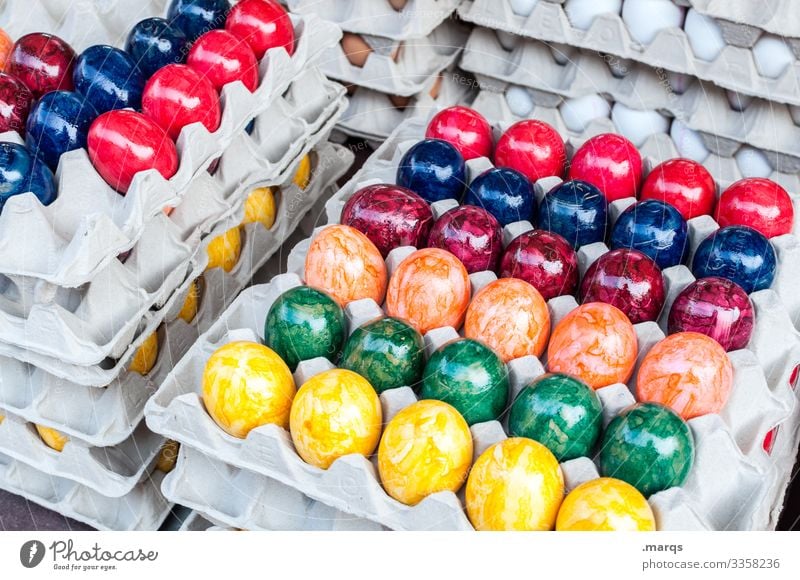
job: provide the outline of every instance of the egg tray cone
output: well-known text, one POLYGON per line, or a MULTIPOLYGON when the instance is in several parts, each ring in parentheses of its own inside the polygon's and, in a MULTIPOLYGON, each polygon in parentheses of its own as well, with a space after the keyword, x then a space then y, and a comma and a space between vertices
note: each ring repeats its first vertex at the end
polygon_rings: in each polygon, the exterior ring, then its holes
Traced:
MULTIPOLYGON (((676 0, 676 4, 693 8, 702 14, 714 19, 722 30, 723 36, 728 44, 750 48, 765 31, 795 41, 800 38, 800 21, 797 17, 797 4, 791 0, 773 0, 761 3, 739 2, 728 2, 724 0, 676 0)), ((796 53, 800 53, 800 45, 791 42, 796 53)))

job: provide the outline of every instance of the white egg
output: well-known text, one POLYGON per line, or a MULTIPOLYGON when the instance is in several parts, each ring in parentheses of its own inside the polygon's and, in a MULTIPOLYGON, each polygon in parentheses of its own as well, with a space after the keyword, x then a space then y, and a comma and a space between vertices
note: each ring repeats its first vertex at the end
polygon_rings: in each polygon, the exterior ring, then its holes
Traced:
POLYGON ((754 98, 752 96, 728 90, 726 94, 730 107, 735 111, 740 112, 744 111, 752 102, 754 98))
POLYGON ((529 91, 523 87, 512 85, 507 88, 505 95, 506 101, 511 112, 518 117, 528 117, 534 108, 535 104, 529 91))
POLYGON ((600 118, 608 118, 611 110, 608 102, 598 94, 593 94, 575 98, 567 99, 560 105, 559 109, 564 122, 569 130, 578 133, 583 132, 593 120, 600 118))
POLYGON ((793 120, 796 125, 800 126, 800 106, 789 105, 789 111, 791 116, 793 120))
POLYGON ((673 92, 679 95, 685 93, 693 81, 693 77, 689 75, 668 71, 666 74, 668 84, 673 92))
POLYGON ((694 9, 690 9, 687 14, 685 20, 684 29, 695 57, 705 61, 711 62, 715 60, 726 46, 720 27, 713 19, 701 14, 694 9))
POLYGON ((630 140, 638 147, 642 146, 650 135, 661 133, 666 133, 669 128, 669 121, 664 115, 652 110, 635 110, 618 102, 612 107, 611 118, 619 132, 630 140))
POLYGON ((699 133, 691 129, 678 119, 674 119, 670 131, 670 135, 681 157, 691 159, 699 163, 703 163, 708 157, 710 153, 702 139, 699 133))
POLYGON ((632 38, 644 45, 649 45, 662 29, 679 28, 683 25, 685 9, 676 5, 670 0, 626 0, 622 9, 622 17, 632 38))
POLYGON ((518 45, 520 41, 520 37, 511 33, 499 30, 495 31, 498 41, 503 48, 507 51, 513 51, 518 45))
POLYGON ((533 11, 539 0, 510 0, 510 5, 513 12, 518 15, 526 17, 530 15, 533 11))
POLYGON ((792 50, 784 40, 774 35, 763 35, 755 44, 752 49, 757 69, 762 76, 773 78, 779 78, 784 72, 795 60, 792 50))
POLYGON ((759 150, 748 146, 743 146, 734 156, 740 171, 744 177, 760 177, 765 178, 770 176, 774 172, 765 154, 759 150))
POLYGON ((564 8, 571 24, 575 28, 583 30, 588 30, 596 17, 602 14, 619 14, 622 6, 622 0, 566 0, 564 8))
POLYGON ((617 78, 624 78, 630 73, 634 66, 634 62, 629 59, 620 58, 613 55, 605 55, 605 60, 613 76, 617 78))
POLYGON ((568 64, 570 62, 576 60, 577 54, 579 52, 577 48, 565 44, 555 43, 551 43, 549 47, 554 60, 558 64, 563 66, 568 64))

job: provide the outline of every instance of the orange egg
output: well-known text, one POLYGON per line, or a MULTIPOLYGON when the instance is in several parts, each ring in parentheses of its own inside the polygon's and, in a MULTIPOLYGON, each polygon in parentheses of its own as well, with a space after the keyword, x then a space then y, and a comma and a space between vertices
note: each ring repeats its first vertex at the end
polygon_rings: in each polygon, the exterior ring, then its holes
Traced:
POLYGON ((611 305, 605 303, 593 302, 578 307, 562 319, 553 331, 548 349, 548 371, 569 374, 581 379, 595 389, 617 383, 625 383, 630 378, 636 361, 638 344, 636 334, 632 324, 622 311, 611 305))
POLYGON ((6 63, 11 52, 13 47, 13 42, 6 32, 0 28, 0 71, 4 71, 6 63))
POLYGON ((329 293, 342 306, 359 299, 370 298, 380 305, 386 292, 387 278, 386 266, 378 249, 365 235, 350 226, 340 225, 333 225, 325 228, 317 235, 311 244, 305 262, 305 281, 307 285, 329 293))
POLYGON ((541 356, 546 346, 550 333, 550 317, 547 305, 540 293, 531 285, 523 280, 512 278, 504 278, 492 282, 477 293, 467 309, 464 328, 466 336, 480 341, 489 346, 505 362, 528 355, 541 356))
POLYGON ((471 292, 470 282, 466 268, 454 255, 444 250, 432 248, 415 251, 402 261, 390 279, 386 297, 386 307, 388 315, 406 320, 422 334, 439 327, 450 326, 457 329, 461 326, 469 303, 471 292))
POLYGON ((361 68, 365 65, 367 59, 372 52, 372 47, 359 35, 346 32, 342 35, 341 43, 342 49, 349 62, 354 66, 361 68))
POLYGON ((733 373, 732 365, 725 351, 717 341, 703 334, 692 332, 681 332, 669 336, 654 346, 645 356, 637 376, 637 395, 639 400, 660 403, 670 408, 687 420, 703 415, 720 412, 727 402, 732 387, 733 373))

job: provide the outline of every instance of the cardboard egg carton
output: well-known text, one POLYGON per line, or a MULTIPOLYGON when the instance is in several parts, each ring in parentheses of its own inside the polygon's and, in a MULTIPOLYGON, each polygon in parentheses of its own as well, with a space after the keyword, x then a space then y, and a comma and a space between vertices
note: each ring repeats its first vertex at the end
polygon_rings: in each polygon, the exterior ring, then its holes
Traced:
POLYGON ((314 14, 328 21, 334 22, 344 31, 360 34, 368 34, 398 40, 426 37, 445 20, 450 17, 461 0, 409 0, 403 9, 397 10, 391 6, 387 0, 350 0, 346 2, 320 2, 316 0, 286 0, 290 10, 299 14, 314 14))
POLYGON ((597 16, 587 31, 573 27, 561 3, 553 0, 538 2, 529 17, 518 16, 512 11, 509 0, 465 0, 459 7, 458 12, 463 19, 478 25, 528 37, 577 47, 643 63, 653 67, 690 75, 740 93, 787 104, 800 105, 798 82, 800 75, 800 63, 796 59, 780 77, 775 79, 762 76, 757 69, 750 49, 728 44, 713 62, 708 62, 696 57, 683 29, 673 28, 660 31, 649 45, 644 46, 634 40, 620 14, 605 14, 597 16))
POLYGON ((178 531, 235 531, 234 529, 213 521, 206 515, 196 510, 192 510, 182 523, 178 531))
POLYGON ((741 2, 728 2, 724 0, 675 0, 676 4, 693 8, 702 14, 714 19, 720 27, 726 43, 745 48, 751 48, 764 32, 784 37, 791 42, 796 53, 800 53, 800 46, 795 41, 800 38, 800 21, 797 17, 797 4, 791 0, 771 0, 759 3, 741 2))

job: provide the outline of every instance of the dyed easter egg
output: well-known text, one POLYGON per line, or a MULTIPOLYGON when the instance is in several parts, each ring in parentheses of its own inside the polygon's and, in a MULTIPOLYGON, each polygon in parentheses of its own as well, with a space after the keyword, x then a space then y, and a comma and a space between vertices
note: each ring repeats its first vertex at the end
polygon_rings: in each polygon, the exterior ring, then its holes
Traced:
POLYGON ((4 69, 13 48, 13 42, 6 32, 0 27, 0 72, 4 69))
POLYGON ((144 115, 128 110, 114 110, 101 115, 93 122, 88 132, 87 145, 89 156, 95 168, 108 184, 122 194, 127 192, 135 175, 140 172, 154 169, 166 179, 170 179, 178 170, 178 156, 175 144, 158 125, 144 115))
POLYGON ((306 154, 300 161, 296 171, 292 179, 293 183, 298 186, 301 190, 305 190, 309 185, 311 177, 312 166, 310 154, 306 154))
POLYGON ((460 328, 470 299, 471 288, 467 270, 461 262, 449 252, 435 248, 415 251, 401 262, 391 277, 386 294, 386 311, 388 315, 408 321, 418 332, 424 334, 432 329, 445 326, 460 328))
POLYGON ((469 425, 497 419, 506 408, 509 389, 507 371, 502 361, 490 348, 476 340, 466 338, 452 341, 441 347, 432 354, 425 367, 420 395, 422 399, 432 399, 444 401, 459 411, 469 425))
POLYGON ((392 249, 402 246, 424 247, 433 223, 433 217, 430 207, 425 200, 413 192, 400 186, 385 184, 377 184, 360 189, 346 202, 341 215, 341 223, 352 227, 363 233, 377 247, 384 259, 392 249))
POLYGON ((158 337, 157 332, 152 332, 143 342, 135 352, 129 365, 128 370, 143 375, 147 375, 152 369, 157 361, 159 350, 158 337))
POLYGON ((512 278, 503 278, 492 282, 480 290, 473 298, 467 310, 464 326, 465 336, 480 341, 490 347, 504 363, 517 358, 530 355, 540 357, 544 351, 550 334, 550 317, 547 305, 539 292, 531 285, 523 280, 512 278))
POLYGON ((502 227, 514 222, 525 220, 536 222, 536 208, 533 188, 530 181, 522 174, 512 169, 506 168, 492 168, 481 174, 470 183, 463 201, 464 205, 473 205, 483 208, 496 217, 502 227))
POLYGON ((669 314, 668 329, 670 334, 681 332, 697 332, 713 338, 727 351, 731 351, 745 348, 749 342, 754 326, 754 311, 753 306, 746 292, 738 285, 724 278, 710 277, 697 280, 685 288, 677 297, 673 303, 669 314))
POLYGON ((192 322, 196 316, 198 311, 201 292, 201 286, 202 278, 198 278, 192 282, 179 314, 178 317, 188 324, 192 322))
POLYGON ((282 47, 291 55, 295 52, 295 36, 292 22, 286 10, 276 2, 269 0, 243 0, 234 6, 227 18, 225 28, 236 37, 248 43, 259 61, 268 49, 282 47))
POLYGON ((52 173, 46 165, 32 156, 24 146, 15 143, 5 142, 0 142, 0 211, 10 197, 30 192, 34 194, 43 205, 48 205, 54 201, 57 195, 56 184, 52 173))
POLYGON ((599 457, 601 473, 605 476, 620 479, 632 485, 646 497, 663 490, 683 484, 691 469, 694 459, 694 441, 688 424, 677 414, 668 408, 655 403, 639 403, 624 410, 610 422, 603 435, 599 457))
POLYGON ((714 217, 721 227, 735 225, 746 226, 756 230, 768 238, 791 233, 794 221, 794 209, 791 198, 783 187, 771 180, 762 178, 745 178, 733 184, 721 194, 714 217))
POLYGON ((567 181, 552 189, 545 195, 540 208, 540 224, 541 229, 558 234, 568 241, 576 249, 584 245, 604 241, 607 227, 607 206, 606 197, 594 186, 584 181, 567 181))
POLYGON ((275 224, 276 212, 275 196, 272 187, 257 188, 250 192, 245 202, 244 209, 245 214, 242 224, 256 223, 260 223, 264 228, 269 229, 275 224))
POLYGON ((86 147, 88 131, 97 114, 93 106, 77 93, 65 91, 56 91, 45 94, 33 107, 27 121, 26 143, 32 152, 41 159, 55 172, 61 155, 69 151, 86 147))
POLYGON ((173 140, 177 140, 184 126, 199 122, 203 124, 210 133, 216 131, 220 124, 221 116, 219 97, 210 81, 187 65, 174 64, 165 66, 152 75, 145 87, 142 102, 142 112, 158 124, 173 140))
POLYGON ((497 143, 494 155, 494 159, 496 167, 506 167, 517 170, 533 182, 545 177, 563 175, 566 159, 566 151, 564 143, 557 131, 551 126, 546 123, 536 120, 523 120, 512 125, 500 138, 497 143))
POLYGON ((638 345, 635 331, 629 319, 617 308, 608 304, 596 302, 583 304, 566 315, 553 330, 549 344, 547 365, 550 372, 559 372, 573 375, 596 389, 614 384, 627 382, 631 375, 636 361, 638 345))
POLYGON ((692 332, 680 332, 669 336, 655 345, 644 358, 637 374, 637 400, 664 404, 687 420, 707 414, 721 412, 730 396, 733 380, 733 367, 725 351, 717 341, 703 334, 692 332))
POLYGON ((463 485, 472 463, 473 445, 471 433, 465 420, 453 407, 440 401, 426 400, 417 402, 400 411, 386 426, 378 450, 378 466, 381 482, 388 495, 407 505, 415 505, 431 494, 443 491, 457 492, 463 485))
POLYGON ((168 21, 162 18, 154 17, 139 21, 131 30, 127 38, 125 49, 139 69, 145 79, 149 79, 156 71, 170 64, 181 64, 188 53, 188 44, 186 36, 181 30, 170 25, 168 21))
POLYGON ((775 251, 765 236, 755 230, 742 226, 729 226, 711 233, 699 246, 692 261, 692 272, 696 278, 715 277, 725 278, 737 284, 749 293, 769 288, 774 280, 777 263, 775 251))
POLYGON ((565 488, 563 474, 557 460, 546 447, 535 441, 520 437, 513 437, 493 445, 481 454, 471 470, 466 487, 466 507, 468 516, 475 529, 481 531, 546 531, 554 528, 558 511, 564 497, 565 488))
POLYGON ((542 230, 531 230, 513 239, 506 249, 501 260, 499 271, 502 278, 510 277, 522 279, 530 284, 547 300, 562 295, 569 295, 574 293, 578 283, 578 267, 577 254, 570 244, 560 235, 542 230))
POLYGON ((14 45, 5 67, 5 72, 15 76, 26 85, 36 99, 51 91, 61 90, 70 91, 73 87, 72 77, 74 62, 76 56, 74 50, 64 41, 56 36, 44 33, 32 33, 19 38, 14 45))
POLYGON ((0 72, 0 133, 15 131, 24 137, 26 122, 32 105, 33 97, 29 89, 17 78, 8 74, 0 72))
POLYGON ((231 229, 211 240, 207 248, 208 262, 206 269, 221 268, 226 272, 230 273, 234 268, 238 262, 240 257, 242 244, 240 228, 237 226, 231 229))
POLYGON ((397 184, 418 194, 429 203, 447 199, 461 200, 467 181, 466 166, 463 158, 457 149, 448 142, 434 139, 427 139, 419 142, 410 148, 402 158, 398 167, 396 178, 397 184))
POLYGON ((582 483, 568 494, 561 505, 556 522, 556 531, 656 531, 655 517, 645 497, 634 487, 619 479, 603 477, 582 483))
POLYGON ((263 425, 274 424, 284 428, 289 426, 290 412, 296 389, 290 370, 277 354, 266 346, 254 342, 236 341, 220 347, 212 354, 206 363, 202 379, 201 393, 204 405, 211 418, 226 432, 234 437, 245 438, 251 430, 263 425))
POLYGON ((343 225, 332 225, 325 228, 313 239, 307 254, 305 264, 305 281, 308 285, 327 292, 342 306, 346 306, 349 302, 369 298, 381 305, 386 292, 387 280, 386 266, 377 248, 366 236, 354 228, 343 225))
POLYGON ((70 438, 57 430, 37 424, 35 426, 40 437, 47 446, 58 452, 62 452, 66 444, 69 442, 70 438))
POLYGON ((258 86, 259 80, 258 62, 252 50, 248 44, 225 30, 212 30, 199 37, 194 43, 187 57, 187 65, 195 70, 210 81, 214 88, 220 91, 226 84, 236 81, 241 81, 250 92, 254 92, 258 86))
POLYGON ((328 295, 318 290, 305 286, 299 286, 286 291, 273 303, 266 317, 264 335, 264 344, 273 349, 293 371, 300 361, 320 357, 324 357, 335 363, 346 336, 344 314, 341 307, 328 295))
POLYGON ((579 148, 574 155, 570 164, 569 179, 585 181, 595 186, 602 192, 609 203, 616 200, 636 196, 641 182, 643 169, 641 156, 635 146, 623 136, 615 134, 601 134, 590 139, 579 148))
POLYGON ((391 389, 405 386, 416 387, 422 376, 424 364, 424 349, 422 337, 415 329, 401 320, 385 317, 370 322, 355 329, 347 341, 342 352, 342 358, 339 366, 353 371, 366 378, 378 393, 391 389))
POLYGON ((337 459, 350 454, 371 455, 379 442, 382 423, 382 411, 380 401, 375 391, 368 381, 354 372, 343 369, 332 369, 316 375, 306 382, 298 391, 291 408, 290 430, 296 451, 305 462, 325 470, 337 459))
POLYGON ((582 302, 605 302, 618 308, 635 324, 642 322, 657 320, 665 301, 665 287, 661 271, 654 261, 644 254, 635 250, 617 249, 603 255, 590 266, 585 275, 581 284, 580 293, 582 302))
POLYGON ((637 250, 654 260, 659 267, 663 269, 680 264, 683 260, 688 249, 688 226, 686 221, 677 209, 667 203, 656 200, 647 200, 636 203, 623 211, 612 228, 610 242, 612 249, 625 248, 637 250))
POLYGON ((458 258, 464 265, 469 273, 496 269, 502 250, 502 233, 499 222, 491 213, 479 207, 466 205, 456 207, 447 211, 434 223, 427 241, 427 246, 447 250, 458 258))
POLYGON ((480 157, 491 157, 493 142, 491 127, 487 120, 478 112, 468 107, 454 106, 445 109, 436 114, 428 124, 425 137, 429 139, 440 139, 451 143, 461 154, 465 161, 480 157))
POLYGON ((139 110, 145 82, 144 78, 131 57, 122 50, 106 45, 96 45, 88 48, 77 58, 73 73, 74 89, 88 100, 99 114, 112 110, 130 108, 139 110))
POLYGON ((229 0, 172 0, 167 12, 167 19, 172 26, 181 30, 185 35, 190 43, 194 41, 207 31, 223 27, 231 8, 229 0))
POLYGON ((519 394, 511 405, 508 422, 508 428, 510 436, 530 438, 546 446, 560 462, 590 455, 600 435, 602 424, 602 408, 598 397, 594 390, 585 383, 574 377, 564 374, 556 373, 542 375, 526 386, 519 394))
POLYGON ((654 199, 670 204, 678 210, 685 220, 704 215, 710 215, 716 201, 716 187, 713 177, 704 166, 690 159, 678 158, 669 160, 657 166, 649 173, 642 186, 639 198, 643 200, 654 199))
POLYGON ((170 473, 176 466, 180 445, 177 441, 171 440, 167 440, 162 446, 156 460, 156 469, 164 473, 170 473))

